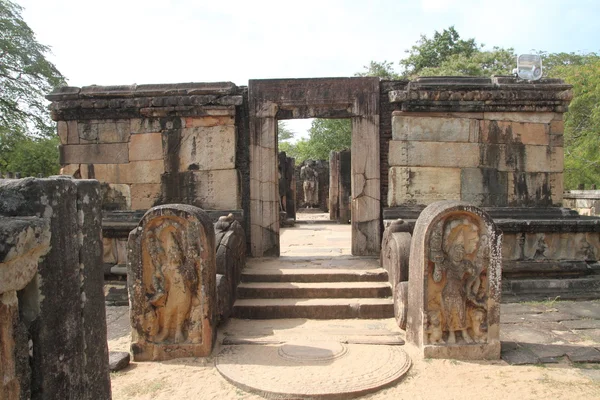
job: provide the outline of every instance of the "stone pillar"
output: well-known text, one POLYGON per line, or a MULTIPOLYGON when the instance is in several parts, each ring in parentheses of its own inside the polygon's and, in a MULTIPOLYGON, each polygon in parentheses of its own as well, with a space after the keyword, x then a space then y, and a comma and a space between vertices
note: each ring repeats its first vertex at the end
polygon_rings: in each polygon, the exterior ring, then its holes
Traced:
POLYGON ((294 219, 296 218, 296 198, 295 175, 294 171, 295 163, 295 159, 293 158, 287 157, 286 160, 285 177, 286 175, 286 209, 287 217, 294 219))
MULTIPOLYGON (((50 234, 49 251, 37 265, 37 274, 16 294, 22 331, 27 330, 29 337, 31 376, 31 399, 75 398, 80 399, 111 399, 109 374, 101 257, 102 251, 101 231, 100 188, 98 181, 79 181, 67 178, 28 179, 0 182, 0 215, 23 216, 42 218, 48 225, 50 234)), ((15 295, 8 295, 8 304, 15 304, 15 295)))
POLYGON ((340 157, 339 162, 340 166, 339 189, 339 222, 345 224, 349 224, 352 217, 351 212, 352 180, 351 165, 351 151, 345 150, 340 152, 340 157))
POLYGON ((336 151, 331 151, 329 161, 330 165, 329 192, 329 208, 330 220, 337 221, 339 217, 339 189, 340 167, 340 153, 336 151))
POLYGON ((431 204, 420 215, 414 228, 410 254, 408 294, 407 340, 421 350, 424 357, 433 358, 470 359, 500 359, 500 335, 501 258, 502 233, 498 230, 490 216, 479 208, 457 201, 444 201, 431 204))
POLYGON ((130 301, 130 315, 132 327, 132 341, 131 350, 135 361, 155 361, 186 357, 202 357, 210 355, 215 339, 216 292, 215 235, 213 225, 207 213, 194 206, 176 204, 151 208, 141 220, 137 228, 130 233, 128 244, 128 281, 130 301))

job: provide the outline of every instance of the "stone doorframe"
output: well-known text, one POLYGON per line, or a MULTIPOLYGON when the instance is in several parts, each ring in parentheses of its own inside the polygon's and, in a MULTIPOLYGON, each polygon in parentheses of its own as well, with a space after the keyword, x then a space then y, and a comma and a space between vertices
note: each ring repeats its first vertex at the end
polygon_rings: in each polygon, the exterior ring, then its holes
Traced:
POLYGON ((357 256, 378 255, 380 251, 380 162, 379 139, 379 78, 334 78, 249 80, 250 148, 250 217, 251 252, 253 257, 280 256, 277 153, 277 119, 322 118, 352 118, 352 160, 351 164, 352 182, 352 254, 357 256))

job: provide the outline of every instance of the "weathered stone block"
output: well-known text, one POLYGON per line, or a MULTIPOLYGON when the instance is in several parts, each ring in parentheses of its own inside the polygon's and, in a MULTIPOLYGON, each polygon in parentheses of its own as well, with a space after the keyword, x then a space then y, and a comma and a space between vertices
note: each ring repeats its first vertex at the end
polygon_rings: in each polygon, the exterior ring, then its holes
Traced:
POLYGON ((108 238, 104 237, 103 239, 103 263, 108 264, 117 264, 116 243, 116 238, 108 238))
POLYGON ((392 118, 392 134, 393 140, 407 141, 454 142, 467 142, 478 143, 479 129, 478 120, 467 118, 453 118, 429 117, 425 114, 422 116, 408 116, 394 115, 392 118))
POLYGON ((508 204, 511 206, 547 206, 551 205, 560 206, 562 201, 563 186, 562 185, 562 174, 556 173, 547 173, 539 172, 535 173, 521 172, 513 172, 508 174, 508 204))
MULTIPOLYGON (((91 399, 110 399, 110 382, 107 365, 108 357, 104 358, 106 347, 106 333, 101 260, 100 196, 98 183, 94 181, 76 181, 68 178, 42 179, 28 179, 1 182, 0 214, 6 214, 44 218, 50 225, 50 251, 39 261, 36 276, 19 294, 19 303, 27 306, 20 317, 33 345, 31 356, 27 362, 31 365, 31 398, 47 399, 66 398, 91 399)), ((21 337, 28 337, 25 332, 21 337)))
POLYGON ((461 179, 461 169, 457 168, 407 167, 392 167, 389 171, 388 205, 391 207, 412 204, 421 204, 426 205, 436 201, 452 199, 453 200, 459 200, 461 195, 460 191, 461 179))
POLYGON ((483 117, 486 120, 508 121, 512 121, 522 123, 533 123, 548 124, 560 114, 549 112, 484 112, 483 117))
POLYGON ((513 143, 509 144, 489 144, 481 145, 480 151, 481 159, 480 165, 484 167, 496 168, 500 171, 544 172, 562 172, 564 168, 564 151, 562 147, 539 146, 533 145, 526 145, 519 143, 513 143))
POLYGON ((149 161, 135 161, 125 164, 100 164, 94 165, 96 179, 103 182, 114 183, 124 183, 128 184, 141 183, 161 183, 161 176, 164 172, 164 160, 151 160, 149 161))
POLYGON ((224 126, 185 128, 183 129, 179 149, 179 171, 196 170, 216 170, 231 169, 235 168, 236 138, 235 131, 235 127, 231 125, 224 126))
POLYGON ((226 170, 204 171, 193 172, 197 203, 196 205, 206 209, 227 210, 237 209, 241 208, 241 195, 239 189, 239 184, 238 171, 234 169, 226 170))
POLYGON ((160 198, 161 194, 161 184, 151 183, 131 184, 131 210, 145 210, 150 208, 154 206, 155 202, 160 198))
POLYGON ((229 125, 234 125, 236 120, 231 116, 207 116, 203 117, 193 117, 185 118, 185 128, 202 127, 209 127, 229 125))
POLYGON ((101 183, 102 205, 102 209, 111 211, 118 210, 130 210, 132 202, 131 195, 131 190, 129 184, 113 184, 101 183))
POLYGON ((66 121, 58 121, 57 126, 57 132, 60 140, 60 144, 64 145, 68 143, 68 126, 66 121))
POLYGON ((502 172, 492 168, 463 168, 461 171, 461 183, 460 187, 461 193, 461 200, 477 206, 506 206, 508 203, 508 172, 502 172))
POLYGON ((136 229, 131 232, 128 243, 128 279, 132 333, 131 351, 135 361, 155 361, 186 357, 203 357, 211 354, 216 332, 215 322, 216 298, 215 237, 212 223, 208 215, 202 210, 193 206, 177 204, 152 208, 144 216, 136 229))
POLYGON ((161 123, 159 118, 135 118, 130 120, 130 130, 131 134, 148 133, 156 133, 161 132, 162 128, 161 127, 161 123))
POLYGON ((420 215, 415 225, 411 243, 408 294, 407 341, 417 346, 425 357, 464 359, 500 359, 500 314, 502 233, 498 230, 490 216, 481 209, 461 202, 444 201, 429 205, 420 215))
POLYGON ((130 137, 129 148, 129 160, 132 161, 159 160, 163 160, 163 143, 162 134, 157 132, 158 133, 135 134, 130 137))
POLYGON ((552 121, 550 124, 550 134, 553 135, 563 135, 564 131, 564 121, 560 120, 558 121, 552 121))
POLYGON ((432 142, 403 141, 389 141, 389 166, 396 166, 419 167, 476 167, 479 163, 480 156, 479 151, 479 144, 475 143, 432 142))
POLYGON ((528 145, 549 145, 550 124, 529 123, 502 121, 493 121, 485 120, 481 122, 481 139, 482 143, 522 143, 528 145))
POLYGON ((60 164, 115 164, 126 163, 129 161, 128 154, 128 147, 127 143, 99 143, 97 144, 89 144, 63 145, 59 146, 60 154, 60 164))

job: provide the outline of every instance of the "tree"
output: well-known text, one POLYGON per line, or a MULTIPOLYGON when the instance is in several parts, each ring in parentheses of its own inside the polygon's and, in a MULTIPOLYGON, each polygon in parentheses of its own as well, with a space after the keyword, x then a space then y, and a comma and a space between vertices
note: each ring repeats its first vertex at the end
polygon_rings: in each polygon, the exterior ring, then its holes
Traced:
POLYGON ((385 60, 383 62, 379 62, 371 61, 369 65, 362 67, 367 71, 356 73, 355 76, 364 77, 379 77, 383 79, 390 80, 395 80, 402 79, 401 75, 396 73, 393 68, 393 62, 389 62, 385 60))
POLYGON ((13 132, 17 129, 29 135, 40 136, 52 136, 55 131, 54 125, 50 120, 46 101, 44 96, 56 87, 65 84, 65 79, 51 62, 46 59, 46 54, 50 51, 48 47, 37 42, 34 33, 23 20, 21 15, 22 7, 7 0, 0 0, 0 126, 4 131, 13 132))
POLYGON ((420 74, 423 69, 439 67, 453 56, 462 56, 468 58, 479 51, 482 46, 477 44, 473 38, 466 40, 461 40, 458 32, 452 26, 440 32, 436 31, 431 39, 424 35, 422 35, 415 45, 406 51, 410 56, 400 61, 400 65, 403 69, 403 76, 408 77, 420 74))
POLYGON ((452 55, 444 60, 437 66, 426 67, 417 72, 421 76, 474 76, 489 77, 493 75, 502 75, 511 74, 513 69, 516 65, 516 56, 512 48, 506 49, 495 47, 490 51, 483 51, 479 50, 469 55, 464 53, 452 55))
POLYGON ((564 141, 565 156, 564 181, 566 189, 575 189, 579 183, 592 184, 600 184, 600 59, 596 53, 582 54, 564 53, 545 56, 550 60, 550 76, 561 78, 573 86, 573 99, 565 116, 564 141))
POLYGON ((8 132, 0 128, 0 171, 20 172, 23 177, 41 174, 45 176, 57 174, 60 169, 58 147, 59 141, 58 136, 44 137, 27 136, 18 130, 8 132))

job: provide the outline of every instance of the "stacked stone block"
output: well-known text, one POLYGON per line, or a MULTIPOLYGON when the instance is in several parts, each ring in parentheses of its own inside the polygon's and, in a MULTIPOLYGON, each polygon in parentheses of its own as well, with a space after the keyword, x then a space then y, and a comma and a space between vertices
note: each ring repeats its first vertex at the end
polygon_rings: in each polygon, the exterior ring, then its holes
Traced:
POLYGON ((104 189, 116 192, 125 200, 121 209, 144 210, 158 204, 177 202, 192 204, 206 209, 229 210, 241 208, 240 174, 236 167, 237 160, 236 147, 238 132, 235 124, 236 108, 244 102, 237 87, 230 83, 173 85, 93 86, 79 88, 60 88, 47 97, 54 102, 51 107, 54 119, 58 121, 58 132, 60 139, 60 161, 63 166, 62 174, 85 178, 94 178, 109 185, 104 189))
POLYGON ((562 200, 563 180, 562 113, 455 113, 451 114, 411 113, 396 111, 393 115, 392 133, 393 137, 389 144, 390 186, 388 201, 391 206, 414 204, 425 205, 440 200, 461 200, 481 206, 560 206, 562 200))
POLYGON ((563 127, 562 116, 571 97, 570 87, 559 81, 548 80, 539 85, 517 83, 511 77, 497 77, 492 79, 466 78, 421 78, 408 84, 405 90, 389 91, 389 100, 399 106, 392 113, 392 138, 389 142, 389 177, 388 206, 427 205, 438 200, 462 200, 478 206, 515 207, 560 206, 562 201, 563 183, 563 127))

